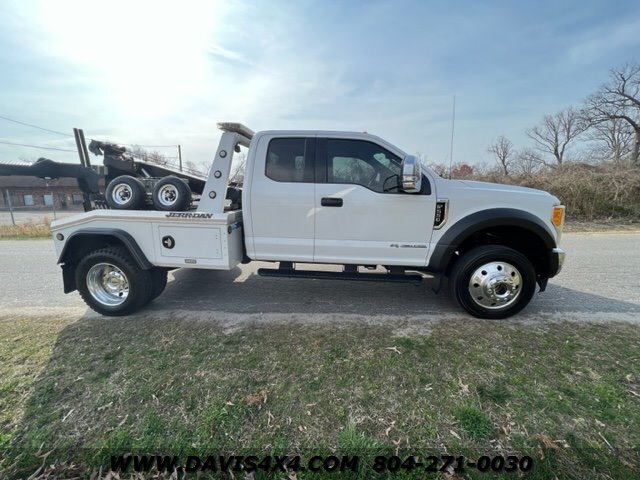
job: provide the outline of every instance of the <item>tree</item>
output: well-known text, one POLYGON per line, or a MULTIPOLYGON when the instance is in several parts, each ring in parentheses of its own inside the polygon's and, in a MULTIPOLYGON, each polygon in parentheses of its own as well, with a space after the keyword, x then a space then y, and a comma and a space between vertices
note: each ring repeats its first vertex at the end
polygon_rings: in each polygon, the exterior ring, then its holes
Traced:
POLYGON ((426 166, 429 164, 427 154, 422 154, 422 153, 418 151, 415 155, 419 163, 420 163, 426 166))
POLYGON ((527 131, 527 135, 535 142, 536 149, 546 154, 552 155, 554 162, 552 165, 561 165, 565 159, 567 147, 581 134, 587 129, 588 124, 578 110, 571 108, 559 112, 554 115, 546 115, 542 120, 539 125, 527 131))
POLYGON ((438 175, 443 178, 447 178, 449 175, 449 168, 446 164, 429 163, 428 166, 438 175))
POLYGON ((246 167, 246 154, 240 152, 234 159, 232 170, 230 176, 229 183, 236 183, 242 186, 246 167))
POLYGON ((474 168, 466 163, 459 163, 454 165, 451 174, 451 178, 468 178, 472 176, 474 172, 474 168))
POLYGON ((539 170, 544 163, 538 154, 533 149, 525 148, 516 153, 513 162, 513 169, 519 173, 527 175, 534 173, 539 170))
POLYGON ((620 119, 613 119, 608 121, 600 123, 596 123, 591 126, 587 134, 587 138, 594 142, 591 151, 592 158, 599 161, 604 160, 612 160, 617 163, 631 154, 634 141, 634 132, 630 125, 625 121, 620 119))
POLYGON ((184 170, 187 172, 191 172, 197 174, 206 174, 206 169, 203 165, 190 160, 186 160, 184 163, 184 170))
POLYGON ((509 171, 513 158, 513 145, 511 141, 503 135, 502 135, 488 147, 488 152, 493 154, 496 160, 500 165, 505 176, 509 175, 509 171))
POLYGON ((586 101, 585 116, 593 126, 615 120, 620 120, 626 123, 633 132, 633 144, 631 148, 631 164, 640 166, 640 64, 627 64, 620 68, 611 70, 609 81, 601 86, 596 93, 590 96, 586 101))

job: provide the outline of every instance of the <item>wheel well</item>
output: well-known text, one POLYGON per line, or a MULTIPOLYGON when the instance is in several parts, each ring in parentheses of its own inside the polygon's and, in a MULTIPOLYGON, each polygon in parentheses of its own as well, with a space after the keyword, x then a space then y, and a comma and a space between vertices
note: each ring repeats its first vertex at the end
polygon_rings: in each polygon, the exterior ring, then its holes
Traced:
POLYGON ((143 270, 147 270, 153 267, 149 262, 133 238, 127 232, 116 230, 111 230, 103 231, 99 229, 78 232, 69 237, 57 262, 62 264, 64 288, 64 292, 68 293, 76 290, 75 277, 75 272, 78 262, 91 251, 107 247, 120 246, 129 252, 134 262, 143 270))
POLYGON ((69 239, 65 247, 64 255, 60 257, 60 262, 69 263, 76 263, 83 257, 90 252, 99 249, 114 246, 124 246, 124 242, 112 235, 88 234, 75 236, 69 239))
POLYGON ((548 277, 549 271, 549 253, 544 241, 537 235, 526 228, 514 226, 493 226, 475 232, 465 239, 459 244, 453 257, 447 267, 446 273, 449 274, 456 259, 477 246, 488 245, 501 245, 515 250, 527 257, 532 264, 536 272, 537 278, 544 278, 548 277))

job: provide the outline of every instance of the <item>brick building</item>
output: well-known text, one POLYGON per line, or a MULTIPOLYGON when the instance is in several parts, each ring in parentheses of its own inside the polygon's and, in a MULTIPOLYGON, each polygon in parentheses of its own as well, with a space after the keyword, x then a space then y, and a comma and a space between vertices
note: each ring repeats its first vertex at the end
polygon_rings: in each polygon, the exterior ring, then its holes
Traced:
POLYGON ((7 192, 10 196, 12 207, 17 210, 51 210, 54 203, 57 210, 82 210, 83 196, 75 178, 63 178, 46 181, 40 178, 28 176, 0 176, 0 210, 9 210, 9 204, 7 200, 7 192))

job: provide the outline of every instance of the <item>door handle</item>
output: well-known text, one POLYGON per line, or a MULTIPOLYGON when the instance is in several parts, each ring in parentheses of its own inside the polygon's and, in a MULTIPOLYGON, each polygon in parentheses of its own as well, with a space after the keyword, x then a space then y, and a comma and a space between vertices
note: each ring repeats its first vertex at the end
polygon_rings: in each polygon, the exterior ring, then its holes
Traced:
POLYGON ((321 206, 332 207, 342 207, 343 205, 343 199, 341 198, 337 198, 325 197, 321 199, 321 206))

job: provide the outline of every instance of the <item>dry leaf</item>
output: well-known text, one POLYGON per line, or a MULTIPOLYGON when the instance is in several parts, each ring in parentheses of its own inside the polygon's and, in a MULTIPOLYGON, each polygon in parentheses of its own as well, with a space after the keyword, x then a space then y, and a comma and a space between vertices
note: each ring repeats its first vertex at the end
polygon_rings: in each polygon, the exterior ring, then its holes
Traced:
POLYGON ((390 425, 385 431, 385 436, 387 436, 388 437, 391 430, 394 426, 395 425, 395 421, 392 421, 390 425))
POLYGON ((541 441, 544 445, 547 448, 555 450, 559 450, 560 448, 552 439, 547 436, 543 434, 538 434, 533 437, 541 441))
POLYGON ((450 432, 455 438, 460 439, 462 438, 455 432, 456 431, 450 430, 450 431, 450 432))
POLYGON ((401 353, 398 348, 394 346, 395 347, 386 347, 385 350, 393 351, 394 352, 398 354, 402 354, 401 353))
POLYGON ((462 395, 463 394, 469 394, 469 389, 468 385, 464 384, 459 376, 458 381, 458 385, 460 386, 462 395))
POLYGON ((275 418, 269 410, 267 413, 268 420, 267 423, 268 428, 270 426, 271 422, 271 420, 275 419, 275 418))
POLYGON ((235 406, 233 402, 229 401, 228 401, 224 403, 226 404, 224 405, 229 406, 235 406))
POLYGON ((244 400, 247 405, 249 406, 253 406, 257 405, 261 403, 263 398, 261 395, 257 394, 251 394, 246 396, 244 400))

